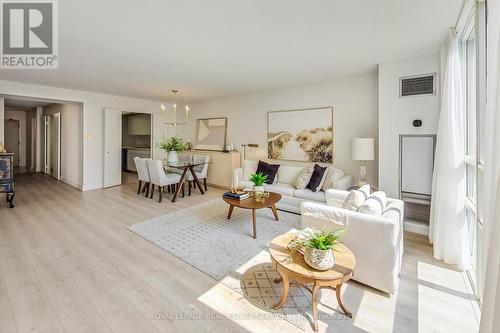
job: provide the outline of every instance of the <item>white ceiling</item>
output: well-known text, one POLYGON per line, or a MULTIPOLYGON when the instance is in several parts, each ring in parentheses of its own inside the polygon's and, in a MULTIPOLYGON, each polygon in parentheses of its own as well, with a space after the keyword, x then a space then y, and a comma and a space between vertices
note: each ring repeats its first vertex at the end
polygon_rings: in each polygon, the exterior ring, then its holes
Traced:
POLYGON ((180 89, 180 96, 191 101, 314 82, 371 71, 380 63, 436 52, 444 39, 448 28, 455 25, 463 0, 210 0, 105 0, 59 0, 60 66, 59 70, 0 70, 0 79, 11 80, 160 100, 171 99, 170 89, 180 89))

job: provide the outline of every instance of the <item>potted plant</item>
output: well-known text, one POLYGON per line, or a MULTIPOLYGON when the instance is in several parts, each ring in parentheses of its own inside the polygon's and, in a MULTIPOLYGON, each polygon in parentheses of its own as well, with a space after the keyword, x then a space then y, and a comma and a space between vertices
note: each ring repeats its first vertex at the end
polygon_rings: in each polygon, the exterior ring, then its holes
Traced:
POLYGON ((300 251, 304 253, 304 259, 309 266, 318 270, 327 270, 333 267, 335 263, 335 260, 333 252, 333 247, 337 244, 339 239, 344 233, 346 229, 337 229, 330 232, 320 231, 308 228, 299 233, 299 234, 289 245, 289 249, 300 251))
POLYGON ((191 149, 191 143, 177 136, 172 137, 168 138, 163 137, 161 141, 156 144, 157 148, 161 149, 167 152, 167 161, 171 163, 175 163, 178 159, 177 152, 187 151, 187 150, 191 149))
POLYGON ((249 180, 254 184, 253 189, 254 192, 261 192, 261 193, 265 191, 264 189, 264 185, 268 178, 266 174, 265 176, 263 173, 255 173, 250 176, 249 180))

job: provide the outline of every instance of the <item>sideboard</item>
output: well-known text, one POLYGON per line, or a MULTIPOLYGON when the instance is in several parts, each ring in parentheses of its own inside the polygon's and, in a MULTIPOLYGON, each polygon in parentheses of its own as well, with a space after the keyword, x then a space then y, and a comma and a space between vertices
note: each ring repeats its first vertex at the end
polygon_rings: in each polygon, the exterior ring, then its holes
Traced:
POLYGON ((227 152, 200 150, 193 150, 188 153, 202 155, 206 155, 210 156, 210 160, 211 162, 208 169, 207 179, 207 183, 212 186, 227 189, 231 188, 233 177, 233 170, 240 167, 240 152, 236 151, 227 152))
POLYGON ((14 178, 13 171, 13 161, 14 153, 0 153, 0 193, 6 193, 6 200, 8 203, 10 208, 13 208, 15 204, 14 201, 15 194, 14 189, 13 176, 14 178))

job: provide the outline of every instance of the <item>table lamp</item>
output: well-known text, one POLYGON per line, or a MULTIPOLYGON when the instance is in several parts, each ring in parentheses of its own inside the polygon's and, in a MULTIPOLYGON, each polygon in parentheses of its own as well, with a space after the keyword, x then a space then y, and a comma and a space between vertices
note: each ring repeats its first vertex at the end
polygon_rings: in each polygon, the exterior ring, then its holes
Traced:
POLYGON ((360 178, 359 185, 363 185, 366 184, 367 169, 364 161, 370 161, 374 160, 374 138, 352 138, 352 159, 355 160, 361 161, 360 170, 360 178))

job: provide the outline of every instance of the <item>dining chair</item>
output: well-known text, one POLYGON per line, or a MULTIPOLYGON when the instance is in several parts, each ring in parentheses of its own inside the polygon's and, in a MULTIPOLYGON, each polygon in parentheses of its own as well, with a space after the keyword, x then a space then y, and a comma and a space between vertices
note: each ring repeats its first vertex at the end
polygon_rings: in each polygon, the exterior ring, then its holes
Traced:
POLYGON ((166 174, 163 168, 163 164, 161 160, 151 160, 149 159, 146 161, 149 172, 151 180, 151 193, 150 197, 152 200, 154 193, 155 185, 158 186, 159 196, 159 202, 162 202, 162 193, 164 189, 163 186, 175 185, 179 186, 179 183, 181 176, 177 174, 166 174))
POLYGON ((150 175, 147 167, 146 158, 141 158, 137 156, 135 158, 134 156, 134 161, 138 175, 139 183, 137 194, 138 194, 146 192, 145 196, 147 197, 149 193, 150 183, 150 175))
MULTIPOLYGON (((205 191, 207 191, 207 177, 208 169, 210 158, 210 156, 206 155, 196 155, 194 154, 190 156, 190 161, 194 163, 205 163, 195 166, 194 170, 197 177, 200 181, 203 180, 205 191)), ((188 173, 186 178, 188 182, 188 195, 191 195, 191 187, 196 188, 196 183, 192 174, 188 173)))

